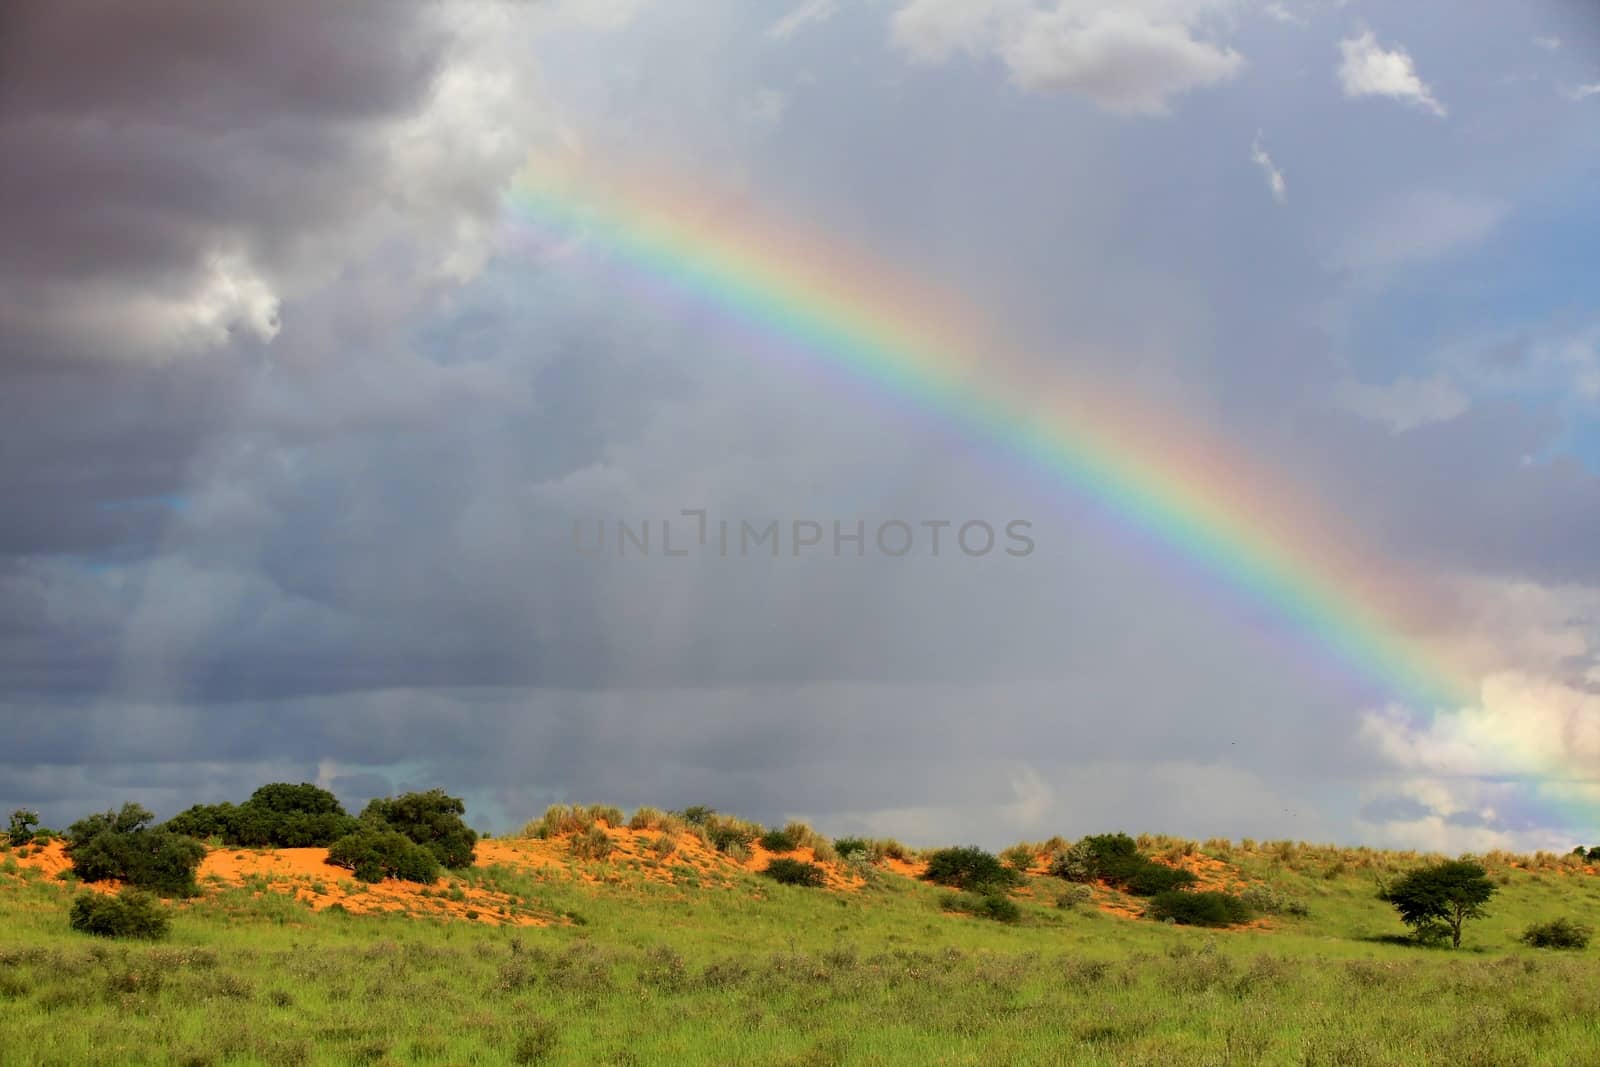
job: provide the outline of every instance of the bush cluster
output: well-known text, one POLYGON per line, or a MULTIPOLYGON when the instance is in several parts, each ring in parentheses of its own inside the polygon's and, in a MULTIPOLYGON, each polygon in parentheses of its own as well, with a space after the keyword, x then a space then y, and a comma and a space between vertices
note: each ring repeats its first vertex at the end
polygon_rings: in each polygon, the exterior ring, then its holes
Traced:
POLYGON ((1572 855, 1590 861, 1600 861, 1600 845, 1587 847, 1580 845, 1573 849, 1572 855))
POLYGON ((923 876, 926 880, 954 888, 982 893, 988 891, 1002 892, 1022 882, 1023 878, 1020 872, 1004 864, 994 855, 976 846, 963 846, 940 849, 928 854, 926 871, 923 876))
POLYGON ((351 870, 357 880, 374 884, 388 877, 431 885, 439 876, 441 864, 431 850, 414 842, 398 831, 381 829, 369 825, 339 839, 329 849, 327 863, 351 870))
POLYGON ((138 804, 127 803, 120 810, 91 815, 73 824, 67 831, 67 852, 74 874, 84 882, 118 880, 135 887, 152 890, 164 896, 192 896, 198 894, 195 872, 206 853, 203 845, 192 838, 161 828, 148 827, 155 816, 138 804))
POLYGON ((789 828, 768 830, 761 834, 757 840, 762 848, 770 852, 781 853, 794 851, 800 844, 796 835, 789 828))
POLYGON ((1153 895, 1146 913, 1149 917, 1182 925, 1217 927, 1233 925, 1248 921, 1252 916, 1251 907, 1242 899, 1229 893, 1210 891, 1167 890, 1153 895))
POLYGON ((1530 925, 1519 939, 1532 948, 1583 949, 1587 947, 1593 934, 1591 928, 1563 917, 1546 922, 1530 925))
POLYGON ((1197 878, 1190 872, 1153 861, 1141 853, 1135 840, 1124 833, 1090 835, 1056 855, 1050 873, 1069 881, 1085 883, 1102 880, 1133 895, 1149 897, 1193 885, 1197 878))
POLYGON ((346 813, 333 793, 310 783, 272 783, 260 787, 243 804, 196 805, 166 821, 165 829, 197 838, 218 838, 228 845, 238 847, 324 847, 357 829, 357 820, 346 813))
MULTIPOLYGON (((477 834, 464 822, 465 805, 462 799, 449 796, 438 788, 424 792, 408 792, 392 798, 373 799, 362 812, 361 823, 381 830, 392 830, 432 852, 440 865, 452 869, 465 869, 473 864, 477 834)), ((610 809, 607 813, 616 817, 607 821, 614 826, 622 823, 620 812, 610 809)))
POLYGON ((811 887, 823 887, 826 882, 826 874, 821 866, 790 858, 780 857, 770 860, 761 873, 783 884, 811 887))
POLYGON ((150 895, 135 889, 125 888, 115 896, 92 892, 81 893, 72 903, 69 914, 70 928, 98 936, 140 938, 154 940, 165 937, 170 929, 170 921, 163 907, 150 895))

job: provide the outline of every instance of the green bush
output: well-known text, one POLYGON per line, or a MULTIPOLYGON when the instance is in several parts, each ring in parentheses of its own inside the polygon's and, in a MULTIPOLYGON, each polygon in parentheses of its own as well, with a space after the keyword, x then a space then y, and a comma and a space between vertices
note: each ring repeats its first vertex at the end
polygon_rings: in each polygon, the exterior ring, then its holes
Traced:
POLYGON ((941 896, 940 905, 944 910, 962 913, 1006 923, 1019 922, 1022 916, 1021 908, 1001 891, 948 893, 941 896))
POLYGON ((374 883, 390 877, 429 885, 438 880, 441 865, 433 851, 416 843, 397 831, 381 829, 369 825, 335 842, 329 847, 328 863, 351 870, 359 881, 374 883))
POLYGON ((39 812, 29 809, 17 809, 11 813, 8 831, 9 840, 12 845, 21 846, 33 842, 36 828, 40 822, 39 812))
POLYGON ((1123 832, 1088 836, 1056 855, 1051 865, 1051 873, 1068 881, 1084 883, 1102 880, 1136 896, 1151 896, 1192 885, 1197 881, 1192 873, 1156 862, 1141 854, 1134 839, 1123 832))
POLYGON ((1587 947, 1593 934, 1591 928, 1563 917, 1529 926, 1520 937, 1521 941, 1532 948, 1583 949, 1587 947))
POLYGON ((845 837, 834 840, 834 850, 840 858, 847 860, 856 855, 866 856, 869 852, 871 845, 868 840, 858 837, 845 837))
POLYGON ((119 810, 93 815, 75 823, 67 830, 67 852, 74 874, 84 882, 118 880, 135 887, 152 890, 164 896, 191 896, 199 894, 194 874, 205 854, 205 846, 192 838, 160 828, 147 828, 154 815, 137 804, 126 804, 119 810))
POLYGON ((98 936, 140 938, 154 940, 166 937, 170 927, 170 921, 164 909, 153 897, 136 889, 124 888, 115 896, 91 892, 80 894, 70 906, 69 922, 72 929, 98 936))
MULTIPOLYGON (((379 829, 391 830, 430 850, 444 867, 458 870, 472 866, 477 835, 462 819, 465 811, 464 802, 459 798, 448 796, 441 790, 435 789, 425 792, 408 792, 397 797, 373 799, 361 813, 362 822, 379 829)), ((620 813, 616 813, 615 825, 621 822, 620 813)))
POLYGON ((1020 883, 1023 879, 1020 873, 1005 865, 994 855, 976 846, 963 846, 936 850, 928 855, 924 878, 937 884, 970 891, 1003 890, 1020 883))
POLYGON ((826 872, 821 866, 789 858, 780 858, 771 859, 761 873, 783 884, 811 887, 823 887, 826 883, 826 872))
POLYGON ((677 812, 671 813, 686 822, 693 825, 704 826, 717 814, 714 809, 704 805, 694 805, 677 812))
POLYGON ((787 829, 775 829, 764 832, 759 836, 758 840, 762 848, 770 852, 781 853, 794 851, 799 845, 796 835, 787 829))
POLYGON ((1181 925, 1216 927, 1234 925, 1248 921, 1252 915, 1250 907, 1239 897, 1224 892, 1202 891, 1166 890, 1153 896, 1147 910, 1148 917, 1159 920, 1168 920, 1181 925))
POLYGON ((756 839, 761 828, 734 818, 720 817, 713 817, 703 824, 709 843, 719 852, 729 853, 735 849, 744 850, 756 839))

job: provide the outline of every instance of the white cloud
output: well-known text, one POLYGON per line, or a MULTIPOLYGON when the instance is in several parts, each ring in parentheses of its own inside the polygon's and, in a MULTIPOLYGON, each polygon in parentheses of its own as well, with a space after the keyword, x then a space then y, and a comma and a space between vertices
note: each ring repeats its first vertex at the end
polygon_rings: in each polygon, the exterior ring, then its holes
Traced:
POLYGON ((1338 405, 1371 420, 1388 426, 1393 432, 1398 433, 1432 423, 1447 421, 1467 411, 1470 406, 1470 398, 1446 376, 1437 374, 1427 378, 1402 377, 1386 385, 1375 385, 1353 382, 1342 383, 1335 392, 1335 400, 1338 405))
POLYGON ((1579 102, 1592 96, 1600 95, 1600 82, 1575 86, 1565 92, 1566 97, 1574 102, 1579 102))
POLYGON ((1258 131, 1252 145, 1250 159, 1262 169, 1275 200, 1281 204, 1286 202, 1286 182, 1284 176, 1262 144, 1262 133, 1258 131))
POLYGON ((1520 672, 1503 672, 1484 679, 1478 705, 1421 721, 1394 708, 1365 714, 1360 734, 1398 767, 1439 775, 1468 777, 1519 776, 1562 778, 1580 775, 1580 768, 1600 768, 1600 693, 1520 672))
POLYGON ((892 41, 915 62, 939 63, 959 52, 971 55, 995 55, 1004 62, 1014 84, 1028 92, 1064 91, 1077 93, 1116 113, 1155 115, 1167 113, 1171 97, 1231 80, 1243 66, 1243 58, 1230 48, 1194 36, 1194 23, 1220 6, 1213 0, 1173 0, 1131 5, 1065 0, 1052 10, 1039 9, 1028 0, 911 0, 892 18, 892 41))
POLYGON ((1402 46, 1385 50, 1378 42, 1373 32, 1368 30, 1358 36, 1341 41, 1339 46, 1343 59, 1337 71, 1346 97, 1381 96, 1412 103, 1440 117, 1446 116, 1446 109, 1433 95, 1431 88, 1419 78, 1411 56, 1402 46))
POLYGON ((1008 29, 1033 9, 1031 0, 910 0, 891 18, 891 41, 917 63, 940 63, 959 52, 975 56, 990 52, 1007 35, 1008 29))
POLYGON ((1505 204, 1485 198, 1438 191, 1417 191, 1393 198, 1380 205, 1363 225, 1341 237, 1332 258, 1335 267, 1358 272, 1367 272, 1433 260, 1480 241, 1491 233, 1506 213, 1505 204))
POLYGON ((741 109, 744 120, 753 125, 765 127, 774 126, 780 122, 787 108, 787 99, 784 94, 776 90, 768 88, 761 90, 745 101, 741 109))
POLYGON ((800 5, 781 18, 768 29, 766 37, 776 40, 786 40, 807 25, 824 23, 833 17, 838 10, 836 0, 805 0, 800 5))
POLYGON ((1262 8, 1263 13, 1275 20, 1283 23, 1304 24, 1305 18, 1288 9, 1286 5, 1276 1, 1269 3, 1262 8))
POLYGON ((1102 10, 1086 17, 1064 6, 1053 13, 1036 13, 1002 49, 1014 82, 1027 90, 1066 90, 1082 93, 1110 111, 1139 114, 1163 114, 1168 110, 1168 97, 1231 80, 1243 64, 1242 56, 1232 50, 1192 38, 1188 28, 1179 22, 1162 22, 1133 10, 1102 10))
POLYGON ((1533 38, 1533 42, 1536 46, 1549 51, 1554 51, 1562 48, 1562 41, 1560 37, 1555 35, 1549 35, 1547 36, 1537 36, 1533 38))

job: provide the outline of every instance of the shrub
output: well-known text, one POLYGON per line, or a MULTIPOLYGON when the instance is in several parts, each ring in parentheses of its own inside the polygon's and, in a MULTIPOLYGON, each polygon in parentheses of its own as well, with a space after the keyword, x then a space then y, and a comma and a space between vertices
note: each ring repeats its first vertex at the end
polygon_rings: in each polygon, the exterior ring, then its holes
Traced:
POLYGON ((936 850, 928 856, 927 868, 923 876, 926 880, 955 888, 976 891, 996 890, 1002 891, 1021 882, 1023 877, 1016 871, 1004 865, 992 854, 976 846, 963 846, 936 850))
POLYGON ((1153 897, 1159 894, 1182 889, 1195 883, 1198 879, 1190 872, 1139 858, 1118 862, 1104 873, 1106 880, 1135 896, 1153 897))
POLYGON ((11 844, 18 846, 29 844, 34 840, 35 829, 40 823, 39 812, 29 809, 17 809, 10 814, 8 836, 11 844))
POLYGON ((641 807, 634 812, 628 822, 629 829, 636 831, 662 831, 676 834, 684 830, 684 821, 678 817, 652 807, 641 807))
POLYGON ((357 880, 373 883, 392 878, 427 884, 434 882, 440 876, 440 864, 434 852, 394 830, 386 830, 369 825, 337 841, 329 848, 327 863, 351 870, 357 880))
POLYGON ((574 856, 585 859, 598 860, 606 858, 614 849, 613 839, 597 825, 592 825, 585 831, 571 836, 569 840, 569 849, 574 856))
POLYGON ((1593 861, 1600 861, 1600 844, 1589 848, 1587 852, 1587 859, 1593 861))
POLYGON ((1247 887, 1240 895, 1246 904, 1252 911, 1268 914, 1279 914, 1305 918, 1309 913, 1309 908, 1301 901, 1283 894, 1270 887, 1261 885, 1247 887))
POLYGON ((1067 909, 1090 903, 1093 899, 1093 891, 1088 885, 1075 884, 1066 887, 1056 898, 1057 907, 1067 909))
MULTIPOLYGON (((397 797, 373 799, 362 812, 361 821, 377 829, 394 831, 432 852, 440 865, 454 870, 472 866, 477 835, 462 819, 465 811, 464 802, 459 798, 449 796, 438 788, 424 792, 408 792, 397 797)), ((606 809, 620 824, 621 815, 613 809, 606 809)))
POLYGON ((833 844, 836 854, 842 859, 847 860, 856 855, 867 856, 871 845, 866 839, 858 837, 843 837, 835 840, 833 844))
POLYGON ((781 853, 793 851, 799 846, 799 842, 794 834, 787 829, 781 830, 774 829, 766 831, 759 836, 758 840, 762 848, 770 852, 781 853))
POLYGON ((762 831, 759 826, 732 817, 714 816, 703 824, 707 834, 707 840, 717 851, 729 853, 734 846, 745 851, 751 842, 755 840, 762 831))
POLYGON ((199 893, 194 874, 205 854, 204 846, 192 838, 163 829, 147 828, 154 815, 137 804, 126 804, 119 810, 93 815, 74 823, 67 832, 68 852, 74 874, 84 882, 118 880, 135 887, 152 890, 164 896, 193 896, 199 893))
POLYGON ((694 805, 673 814, 689 824, 703 826, 707 825, 716 814, 715 809, 702 805, 694 805))
POLYGON ((788 858, 781 857, 770 860, 761 873, 783 884, 811 887, 823 887, 826 883, 826 874, 822 866, 788 858))
POLYGON ((1035 846, 1027 842, 1021 842, 1002 851, 999 856, 1002 862, 1016 871, 1025 873, 1035 862, 1036 854, 1035 846))
POLYGON ((1217 927, 1232 925, 1248 921, 1251 916, 1251 909, 1241 898, 1228 893, 1208 891, 1167 890, 1153 895, 1146 914, 1156 920, 1169 920, 1181 925, 1217 927))
POLYGON ((1019 922, 1022 916, 1020 907, 1002 892, 963 892, 943 894, 940 899, 940 904, 943 909, 1007 923, 1019 922))
POLYGON ((1197 878, 1190 872, 1155 862, 1140 853, 1136 840, 1123 833, 1089 835, 1056 855, 1051 865, 1051 873, 1068 881, 1084 883, 1101 880, 1138 896, 1152 896, 1194 884, 1197 878))
POLYGON ((98 936, 140 938, 154 940, 166 937, 170 927, 170 921, 164 909, 153 897, 136 889, 124 888, 115 896, 91 892, 80 894, 70 906, 69 922, 72 929, 98 936))
POLYGON ((1530 925, 1521 935, 1520 940, 1531 947, 1562 949, 1585 949, 1588 945, 1593 932, 1591 928, 1563 917, 1546 922, 1530 925))

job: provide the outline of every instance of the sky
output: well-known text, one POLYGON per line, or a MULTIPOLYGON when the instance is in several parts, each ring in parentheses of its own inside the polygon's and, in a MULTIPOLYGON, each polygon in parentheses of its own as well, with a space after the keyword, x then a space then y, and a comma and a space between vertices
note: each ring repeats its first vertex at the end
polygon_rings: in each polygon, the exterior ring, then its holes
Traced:
POLYGON ((353 807, 398 790, 439 786, 466 797, 475 826, 506 832, 558 801, 717 809, 930 845, 1124 830, 1468 851, 1600 842, 1600 87, 1600 17, 1578 0, 1436 4, 1322 0, 464 0, 236 5, 156 0, 134 13, 98 3, 23 1, 0 21, 0 724, 0 808, 34 807, 53 825, 129 799, 165 815, 278 780, 319 782, 353 807), (933 296, 896 321, 930 339, 956 319, 1016 345, 970 353, 1013 381, 1071 380, 1120 398, 1111 421, 1172 417, 1168 456, 1215 441, 1319 517, 1316 536, 1372 560, 1412 637, 1451 652, 1468 694, 1449 707, 1400 693, 1205 560, 1118 516, 949 410, 843 372, 827 351, 780 343, 621 257, 585 226, 540 226, 514 211, 518 182, 554 171, 691 189, 732 232, 754 219, 806 236, 818 264, 869 264, 854 300, 890 310, 901 285, 933 296), (695 541, 689 512, 783 531, 780 554, 618 552, 621 522, 695 541), (828 552, 832 524, 861 521, 868 550, 828 552), (951 550, 967 522, 996 531, 993 552, 951 550), (920 538, 901 556, 871 542, 888 521, 920 538), (817 522, 823 548, 791 553, 794 522, 817 522), (924 522, 951 522, 935 556, 924 522))

